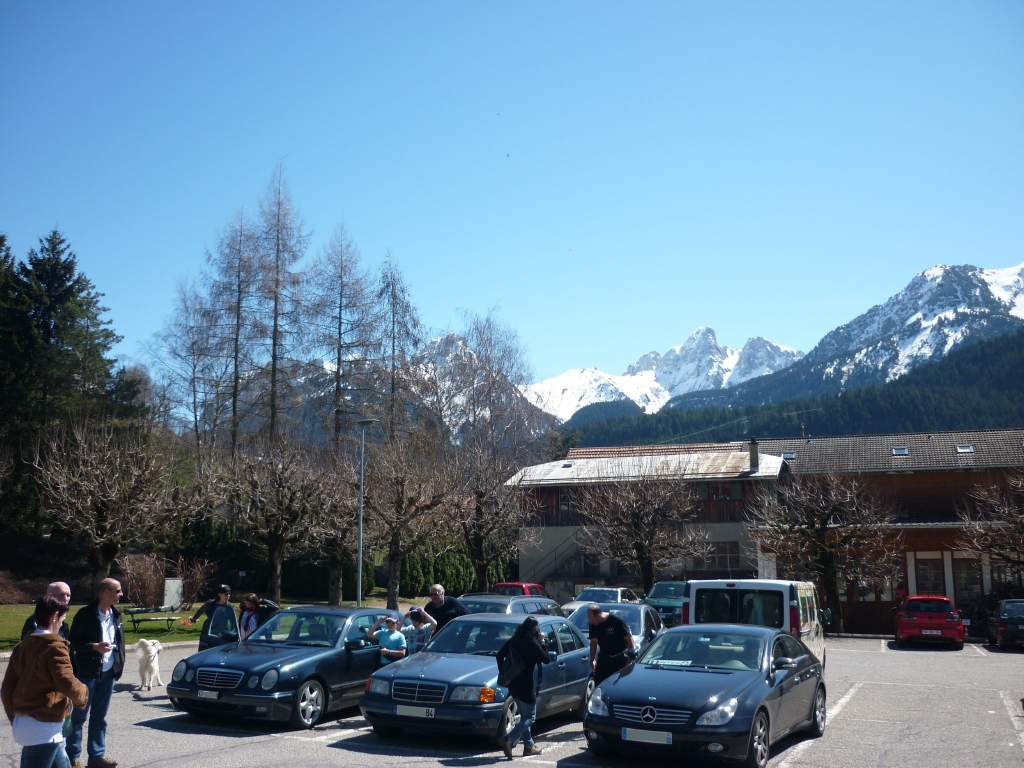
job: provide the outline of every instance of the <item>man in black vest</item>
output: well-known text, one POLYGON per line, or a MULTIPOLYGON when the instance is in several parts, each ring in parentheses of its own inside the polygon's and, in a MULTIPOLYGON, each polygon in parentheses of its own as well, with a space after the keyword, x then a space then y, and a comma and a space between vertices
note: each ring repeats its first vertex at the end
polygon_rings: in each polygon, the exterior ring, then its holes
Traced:
POLYGON ((616 672, 622 669, 630 663, 630 658, 626 652, 634 650, 634 638, 628 626, 620 617, 602 610, 599 605, 594 604, 588 607, 587 615, 590 622, 589 632, 591 661, 595 684, 599 684, 616 672))
POLYGON ((88 768, 114 768, 118 763, 106 756, 106 718, 115 682, 122 674, 125 658, 125 640, 121 614, 115 606, 122 594, 120 582, 108 577, 101 582, 97 599, 80 609, 73 619, 70 635, 71 644, 76 654, 79 668, 77 677, 89 690, 89 700, 84 709, 73 708, 72 713, 72 732, 67 742, 67 754, 74 768, 79 768, 84 764, 80 761, 84 722, 89 719, 88 742, 88 768))

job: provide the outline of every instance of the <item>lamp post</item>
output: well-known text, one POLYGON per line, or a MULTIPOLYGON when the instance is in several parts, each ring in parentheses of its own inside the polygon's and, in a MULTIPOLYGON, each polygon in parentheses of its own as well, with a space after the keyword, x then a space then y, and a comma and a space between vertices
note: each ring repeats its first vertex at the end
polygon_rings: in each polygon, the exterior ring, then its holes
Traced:
POLYGON ((365 436, 366 428, 380 422, 378 419, 368 418, 357 422, 361 429, 360 465, 359 488, 358 533, 357 576, 357 607, 362 607, 363 541, 364 495, 365 451, 365 436))

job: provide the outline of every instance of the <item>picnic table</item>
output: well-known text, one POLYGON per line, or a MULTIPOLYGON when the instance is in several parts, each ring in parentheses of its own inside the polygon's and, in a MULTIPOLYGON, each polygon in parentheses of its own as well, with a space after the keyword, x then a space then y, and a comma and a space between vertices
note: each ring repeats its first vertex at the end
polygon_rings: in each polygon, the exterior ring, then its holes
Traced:
POLYGON ((150 621, 165 622, 168 632, 176 622, 180 621, 180 617, 170 615, 174 609, 173 606, 155 606, 153 607, 139 607, 125 608, 123 611, 124 616, 130 621, 135 632, 139 632, 139 624, 150 621))

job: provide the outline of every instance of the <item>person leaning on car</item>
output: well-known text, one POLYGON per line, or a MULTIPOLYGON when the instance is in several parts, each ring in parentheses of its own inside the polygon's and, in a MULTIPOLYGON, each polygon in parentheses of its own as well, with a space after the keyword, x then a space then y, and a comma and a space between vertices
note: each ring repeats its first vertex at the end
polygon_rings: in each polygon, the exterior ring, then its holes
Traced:
POLYGON ((208 621, 219 606, 224 605, 230 605, 231 589, 228 585, 223 584, 218 587, 216 599, 211 599, 205 602, 195 614, 189 619, 180 622, 186 626, 194 624, 200 617, 205 615, 208 621))
POLYGON ((68 762, 64 743, 63 726, 73 704, 80 707, 85 706, 88 700, 88 689, 74 676, 67 642, 58 633, 67 612, 67 604, 50 593, 37 600, 33 621, 35 627, 28 637, 16 646, 9 661, 0 690, 0 697, 6 714, 12 725, 12 735, 15 742, 23 747, 20 765, 44 768, 67 768, 68 762))
POLYGON ((626 653, 634 648, 634 640, 631 630, 621 618, 608 612, 603 612, 599 605, 594 604, 588 607, 587 614, 590 624, 589 631, 591 660, 595 684, 598 685, 613 674, 628 665, 629 659, 626 653))
POLYGON ((435 633, 441 629, 453 619, 467 614, 468 612, 463 605, 453 598, 445 596, 444 586, 435 583, 430 590, 430 600, 423 609, 428 614, 436 621, 435 633))
POLYGON ((395 617, 390 615, 379 618, 366 633, 366 638, 370 640, 377 640, 380 650, 381 664, 388 664, 405 657, 406 653, 406 638, 397 628, 397 621, 395 617), (384 630, 379 629, 382 623, 386 624, 384 630))

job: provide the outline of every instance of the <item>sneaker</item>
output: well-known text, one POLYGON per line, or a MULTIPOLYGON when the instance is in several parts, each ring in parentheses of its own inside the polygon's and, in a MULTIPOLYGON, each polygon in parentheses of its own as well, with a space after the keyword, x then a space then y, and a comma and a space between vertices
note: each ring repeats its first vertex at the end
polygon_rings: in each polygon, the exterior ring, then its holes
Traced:
POLYGON ((543 750, 535 745, 524 745, 523 756, 533 756, 542 754, 543 750))
POLYGON ((72 762, 71 767, 72 768, 85 768, 84 764, 81 760, 77 759, 72 762))
POLYGON ((91 758, 87 763, 86 768, 114 768, 118 765, 117 761, 111 759, 104 756, 105 757, 91 758))
POLYGON ((507 760, 513 760, 513 751, 512 753, 513 746, 512 742, 508 738, 504 738, 501 743, 502 749, 507 760))

